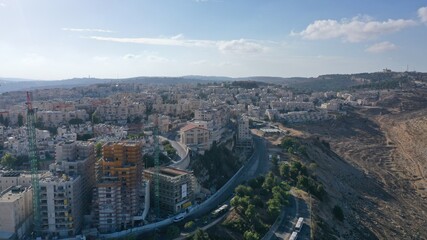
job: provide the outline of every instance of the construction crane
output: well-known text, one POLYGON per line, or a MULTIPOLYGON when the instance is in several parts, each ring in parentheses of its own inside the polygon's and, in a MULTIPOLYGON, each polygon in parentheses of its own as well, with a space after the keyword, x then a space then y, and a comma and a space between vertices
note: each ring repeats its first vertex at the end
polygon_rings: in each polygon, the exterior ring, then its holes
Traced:
POLYGON ((29 149, 28 154, 31 166, 31 177, 33 192, 33 199, 32 197, 33 205, 33 222, 34 226, 33 231, 38 237, 41 229, 40 208, 39 204, 40 198, 39 180, 38 169, 37 149, 36 144, 36 134, 35 123, 36 121, 35 112, 32 106, 31 96, 30 92, 27 92, 27 99, 26 103, 27 107, 27 127, 28 145, 29 149))
POLYGON ((159 147, 158 126, 158 116, 156 115, 154 122, 153 136, 154 140, 154 200, 155 214, 157 219, 160 219, 160 202, 159 171, 159 164, 160 166, 159 159, 160 150, 159 147))

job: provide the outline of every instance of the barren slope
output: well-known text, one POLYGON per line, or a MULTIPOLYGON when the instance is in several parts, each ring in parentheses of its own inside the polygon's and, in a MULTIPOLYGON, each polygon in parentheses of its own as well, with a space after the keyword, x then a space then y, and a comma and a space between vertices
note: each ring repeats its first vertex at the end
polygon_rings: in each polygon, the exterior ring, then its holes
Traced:
MULTIPOLYGON (((331 150, 337 153, 342 162, 318 153, 319 177, 325 184, 333 202, 341 203, 345 207, 344 212, 348 217, 346 223, 340 227, 345 228, 347 223, 355 229, 363 230, 364 226, 374 234, 365 238, 394 239, 427 239, 427 229, 424 224, 427 217, 426 185, 427 149, 427 126, 426 119, 427 113, 425 101, 427 96, 424 92, 393 94, 380 104, 380 108, 376 109, 369 108, 350 111, 349 115, 338 120, 316 124, 294 126, 299 130, 303 131, 309 136, 317 136, 330 142, 331 150)), ((360 235, 346 231, 350 236, 340 235, 342 239, 360 239, 360 235)), ((329 226, 337 224, 329 219, 329 226)))

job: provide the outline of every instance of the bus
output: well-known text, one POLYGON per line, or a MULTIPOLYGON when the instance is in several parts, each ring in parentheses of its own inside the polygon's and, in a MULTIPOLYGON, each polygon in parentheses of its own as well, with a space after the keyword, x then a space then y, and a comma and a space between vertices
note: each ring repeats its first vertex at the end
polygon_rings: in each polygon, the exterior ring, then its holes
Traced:
POLYGON ((293 233, 292 231, 291 237, 290 235, 289 240, 296 240, 298 236, 298 232, 294 231, 293 233))
POLYGON ((212 212, 211 216, 214 218, 215 218, 224 213, 228 210, 229 206, 226 204, 223 205, 217 209, 212 212))
POLYGON ((304 222, 303 224, 304 218, 300 217, 297 222, 295 226, 295 231, 300 232, 301 228, 302 229, 304 222))

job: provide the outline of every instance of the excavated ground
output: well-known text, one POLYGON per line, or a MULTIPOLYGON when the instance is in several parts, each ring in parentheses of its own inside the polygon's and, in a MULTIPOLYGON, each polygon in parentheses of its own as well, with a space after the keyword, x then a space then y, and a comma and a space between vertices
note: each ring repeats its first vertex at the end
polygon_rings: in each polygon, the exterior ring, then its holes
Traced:
MULTIPOLYGON (((330 143, 330 150, 320 146, 311 148, 309 154, 318 166, 316 171, 320 180, 325 184, 329 196, 329 202, 319 204, 319 215, 331 228, 335 229, 336 237, 344 239, 427 239, 427 230, 425 223, 427 216, 427 92, 423 90, 401 92, 391 92, 382 96, 376 107, 371 107, 348 109, 348 115, 335 120, 321 123, 295 125, 291 127, 304 133, 306 138, 325 140, 330 143), (346 218, 345 223, 340 223, 333 219, 328 211, 335 204, 342 205, 346 218)), ((313 141, 313 146, 319 145, 317 141, 313 141)))

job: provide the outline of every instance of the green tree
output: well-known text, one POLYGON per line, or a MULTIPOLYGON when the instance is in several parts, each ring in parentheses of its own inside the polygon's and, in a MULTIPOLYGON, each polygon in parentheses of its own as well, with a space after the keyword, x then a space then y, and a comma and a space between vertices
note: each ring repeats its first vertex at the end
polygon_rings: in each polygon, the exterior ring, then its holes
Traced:
POLYGON ((9 153, 5 153, 7 154, 4 154, 0 161, 1 165, 11 168, 15 166, 17 162, 17 159, 9 153))
POLYGON ((70 119, 69 122, 70 125, 82 124, 85 122, 83 120, 78 118, 73 118, 75 119, 70 119))
POLYGON ((184 226, 184 227, 186 230, 190 230, 194 228, 195 226, 195 222, 194 221, 191 221, 187 222, 184 226))
POLYGON ((251 197, 247 196, 242 197, 236 196, 232 198, 230 202, 231 206, 235 207, 235 208, 238 212, 243 213, 245 212, 250 203, 250 198, 251 197))
POLYGON ((210 238, 208 234, 209 233, 207 233, 201 229, 197 229, 197 230, 192 238, 192 240, 210 240, 210 238))
POLYGON ((289 164, 285 163, 281 163, 283 164, 280 164, 279 169, 280 176, 285 179, 289 178, 290 174, 290 168, 289 164))
POLYGON ((245 231, 243 237, 244 240, 259 240, 260 238, 259 234, 255 232, 251 231, 247 230, 249 231, 245 231))
POLYGON ((4 124, 3 122, 4 126, 8 127, 10 122, 9 118, 7 116, 4 120, 4 124))
POLYGON ((251 187, 242 185, 240 185, 236 187, 235 190, 236 195, 240 197, 248 196, 252 196, 253 190, 251 187))
POLYGON ((246 207, 245 215, 248 220, 249 218, 249 222, 250 221, 254 220, 256 214, 255 207, 253 204, 249 204, 247 208, 246 207))
POLYGON ((95 149, 97 158, 100 158, 102 155, 102 147, 103 143, 102 142, 98 142, 95 146, 95 149))
POLYGON ((280 209, 281 205, 280 200, 276 198, 273 198, 267 201, 267 210, 271 217, 275 218, 280 214, 281 208, 280 209))
POLYGON ((94 113, 92 115, 92 122, 93 124, 97 124, 101 122, 100 118, 94 113))
POLYGON ((20 127, 24 125, 24 121, 23 116, 22 114, 18 114, 18 126, 20 127))
POLYGON ((337 205, 335 205, 332 211, 333 214, 335 218, 339 220, 339 221, 343 221, 344 219, 344 214, 342 208, 337 205))
POLYGON ((262 188, 268 192, 270 192, 272 188, 274 185, 274 176, 272 172, 268 172, 270 173, 267 173, 266 177, 263 184, 262 183, 262 188))
POLYGON ((309 180, 306 176, 300 175, 297 178, 297 187, 301 189, 306 190, 310 188, 309 180))
POLYGON ((172 225, 168 227, 166 231, 166 236, 171 239, 173 239, 179 236, 180 235, 180 231, 179 227, 175 226, 176 225, 172 225))

